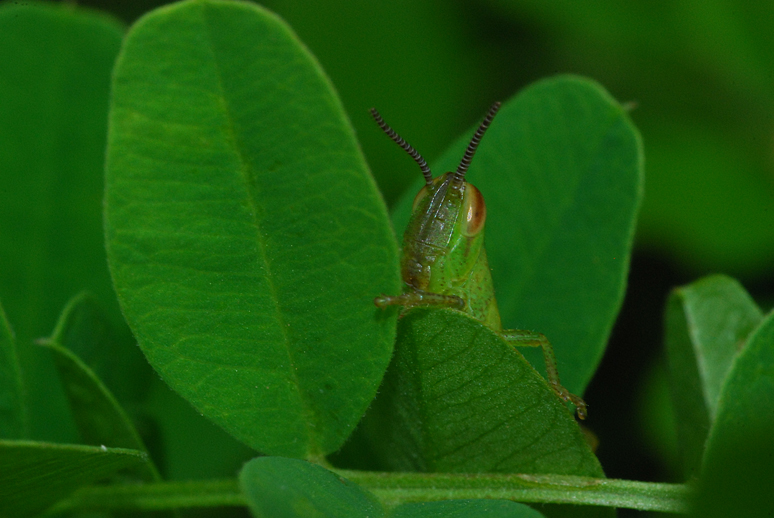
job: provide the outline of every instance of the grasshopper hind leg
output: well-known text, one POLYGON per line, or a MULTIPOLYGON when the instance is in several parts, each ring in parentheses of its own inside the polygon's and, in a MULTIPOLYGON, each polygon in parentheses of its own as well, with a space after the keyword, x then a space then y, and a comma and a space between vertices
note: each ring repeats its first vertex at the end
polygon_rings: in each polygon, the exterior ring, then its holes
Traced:
POLYGON ((586 418, 587 414, 587 406, 583 399, 571 393, 561 385, 558 372, 556 360, 552 345, 543 334, 524 330, 503 330, 501 333, 507 342, 515 346, 524 347, 540 347, 543 353, 549 384, 556 395, 563 401, 570 401, 576 408, 577 417, 582 420, 586 418))

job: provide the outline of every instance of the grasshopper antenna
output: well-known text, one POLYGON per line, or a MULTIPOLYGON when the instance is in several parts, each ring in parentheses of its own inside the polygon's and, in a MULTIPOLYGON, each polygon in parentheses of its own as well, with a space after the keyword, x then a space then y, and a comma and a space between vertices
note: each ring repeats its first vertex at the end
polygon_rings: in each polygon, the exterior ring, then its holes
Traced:
POLYGON ((476 132, 472 138, 470 143, 455 173, 455 180, 459 182, 463 180, 466 173, 470 165, 472 159, 483 136, 501 106, 501 102, 495 102, 492 106, 476 132))
POLYGON ((402 138, 384 121, 379 113, 375 108, 371 108, 370 112, 376 122, 380 127, 389 137, 409 154, 418 164, 425 179, 426 185, 432 185, 433 177, 430 169, 423 157, 409 144, 402 138))

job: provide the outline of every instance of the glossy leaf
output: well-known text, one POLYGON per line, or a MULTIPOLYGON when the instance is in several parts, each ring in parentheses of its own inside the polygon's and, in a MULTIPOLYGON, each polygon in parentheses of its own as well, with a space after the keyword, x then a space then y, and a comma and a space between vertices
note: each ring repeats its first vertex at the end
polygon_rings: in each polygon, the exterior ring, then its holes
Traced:
POLYGON ((242 489, 247 498, 250 510, 255 518, 337 518, 341 517, 364 518, 374 518, 385 517, 385 513, 380 503, 367 491, 318 465, 299 460, 277 457, 261 457, 252 460, 245 465, 239 476, 242 489))
POLYGON ((73 294, 88 288, 110 304, 110 318, 119 323, 120 316, 107 271, 101 221, 108 101, 111 70, 123 36, 122 24, 106 16, 61 3, 4 2, 0 7, 0 100, 0 181, 4 193, 0 205, 0 295, 17 334, 19 357, 26 378, 31 434, 36 438, 59 441, 72 439, 73 427, 61 389, 48 381, 56 376, 47 352, 31 346, 31 341, 49 333, 62 307, 73 294))
POLYGON ((26 437, 27 432, 26 413, 26 408, 23 397, 23 384, 17 354, 15 337, 6 317, 3 307, 0 304, 0 439, 18 439, 26 437))
POLYGON ((540 518, 544 515, 526 505, 504 500, 450 500, 448 501, 405 504, 398 507, 390 514, 391 518, 540 518))
POLYGON ((666 311, 666 346, 668 354, 672 398, 677 417, 677 424, 684 474, 689 476, 698 470, 709 430, 716 417, 719 394, 733 361, 752 331, 759 325, 763 318, 762 312, 740 284, 727 277, 718 275, 705 278, 690 285, 674 290, 669 299, 666 311))
POLYGON ((567 474, 589 476, 604 476, 601 468, 569 411, 538 374, 521 355, 483 324, 459 312, 439 309, 414 309, 400 319, 395 356, 364 426, 372 442, 371 447, 385 466, 390 470, 471 473, 486 472, 567 474))
MULTIPOLYGON (((487 202, 486 247, 504 327, 541 331, 554 345, 563 385, 580 396, 596 369, 623 299, 635 224, 643 188, 643 159, 640 138, 624 109, 598 84, 578 77, 560 76, 533 84, 504 104, 480 145, 466 179, 478 187, 487 202)), ((433 168, 434 174, 456 169, 470 136, 466 136, 454 143, 433 168)), ((421 184, 419 180, 416 187, 408 191, 395 210, 393 220, 398 233, 405 228, 412 201, 421 184)), ((524 354, 543 373, 542 357, 537 350, 524 354)))
POLYGON ((190 401, 198 410, 250 446, 267 453, 306 458, 336 450, 349 435, 374 394, 388 362, 394 336, 394 321, 373 308, 374 293, 399 290, 396 247, 383 205, 331 85, 314 60, 281 20, 252 4, 203 0, 184 2, 155 11, 136 24, 127 37, 115 71, 107 166, 106 235, 111 272, 127 319, 149 361, 174 389, 190 401))
POLYGON ((139 451, 88 446, 55 444, 27 441, 0 441, 0 516, 19 517, 31 516, 41 512, 80 487, 90 484, 126 468, 135 467, 147 462, 147 456, 139 451))

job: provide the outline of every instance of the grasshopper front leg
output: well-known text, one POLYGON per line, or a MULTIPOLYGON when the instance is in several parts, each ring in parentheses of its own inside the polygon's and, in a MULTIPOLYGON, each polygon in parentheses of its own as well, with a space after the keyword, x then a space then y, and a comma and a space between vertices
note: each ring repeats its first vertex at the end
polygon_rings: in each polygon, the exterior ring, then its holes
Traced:
POLYGON ((502 335, 507 342, 515 346, 526 347, 541 347, 543 353, 549 384, 556 395, 564 401, 570 401, 575 405, 578 418, 582 420, 586 418, 587 414, 587 406, 583 399, 571 393, 561 385, 558 372, 557 364, 552 345, 549 341, 543 334, 524 330, 503 330, 502 335))
POLYGON ((403 306, 406 310, 415 306, 439 306, 462 310, 465 306, 464 300, 458 296, 433 293, 415 289, 409 292, 405 292, 397 296, 388 296, 383 294, 375 298, 374 302, 377 307, 383 308, 390 305, 398 305, 403 306))

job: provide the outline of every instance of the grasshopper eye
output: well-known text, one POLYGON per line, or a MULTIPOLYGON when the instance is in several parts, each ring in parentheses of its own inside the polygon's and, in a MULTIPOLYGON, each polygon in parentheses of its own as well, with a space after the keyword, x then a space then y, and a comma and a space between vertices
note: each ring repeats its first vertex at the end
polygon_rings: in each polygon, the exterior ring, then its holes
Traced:
POLYGON ((470 184, 466 184, 463 205, 463 214, 465 214, 466 222, 464 230, 464 234, 469 237, 475 236, 483 229, 486 218, 486 206, 481 192, 474 186, 470 184))
POLYGON ((428 190, 426 185, 420 189, 420 190, 415 197, 412 206, 412 212, 416 210, 417 207, 421 201, 427 194, 428 190))

